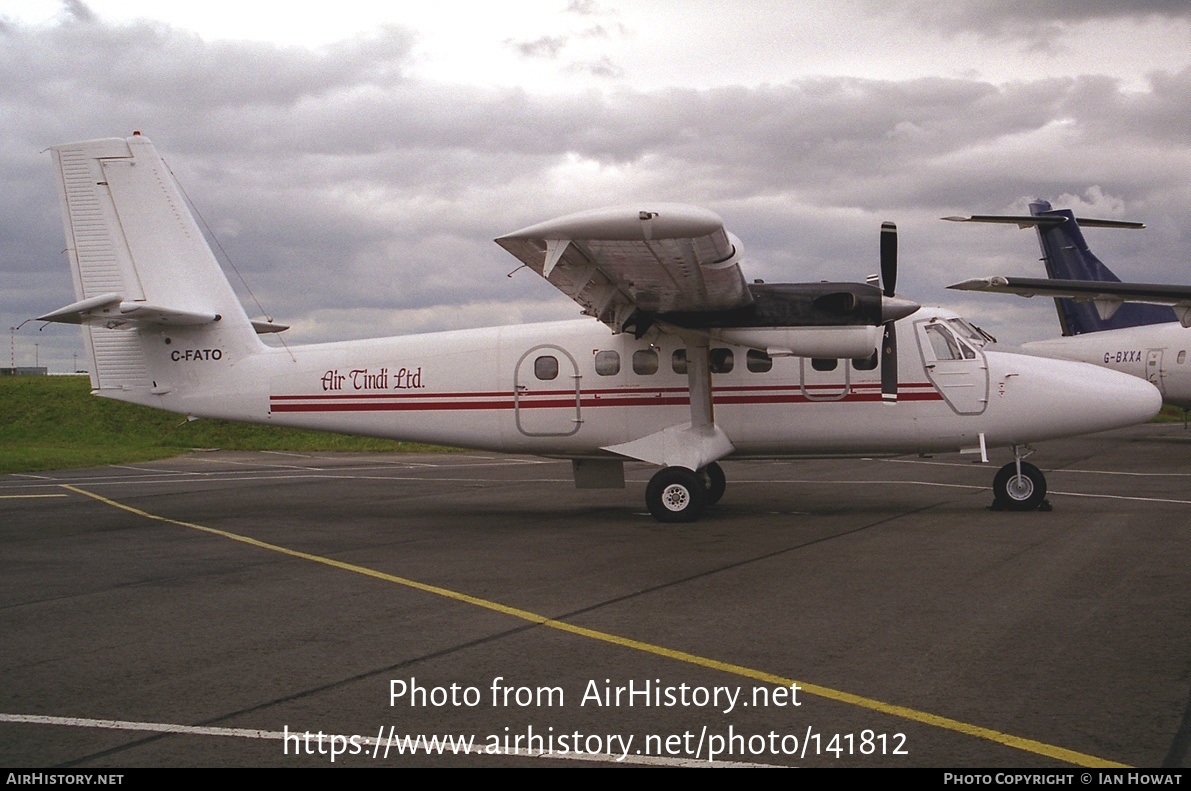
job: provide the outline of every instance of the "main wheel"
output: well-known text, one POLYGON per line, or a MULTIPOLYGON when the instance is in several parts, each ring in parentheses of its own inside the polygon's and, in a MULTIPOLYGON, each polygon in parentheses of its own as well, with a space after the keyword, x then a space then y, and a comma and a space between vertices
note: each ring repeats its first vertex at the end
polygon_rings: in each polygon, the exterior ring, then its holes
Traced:
POLYGON ((667 467, 656 473, 651 479, 646 490, 646 503, 650 512, 659 522, 668 523, 693 522, 700 516, 706 505, 708 496, 701 476, 693 471, 680 467, 667 467))
POLYGON ((1022 511, 1036 510, 1045 499, 1047 488, 1045 475, 1032 464, 1021 462, 1021 476, 1018 476, 1015 462, 1007 464, 1000 469, 994 478, 993 487, 995 500, 1007 510, 1022 511))
POLYGON ((706 493, 706 507, 714 506, 722 497, 726 490, 726 477, 720 465, 713 461, 699 471, 706 493))

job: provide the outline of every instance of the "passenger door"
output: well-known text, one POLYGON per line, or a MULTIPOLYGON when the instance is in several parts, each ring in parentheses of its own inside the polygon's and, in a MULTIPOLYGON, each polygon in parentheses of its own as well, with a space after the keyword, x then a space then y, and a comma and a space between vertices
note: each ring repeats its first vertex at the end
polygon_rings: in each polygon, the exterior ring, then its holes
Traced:
POLYGON ((517 429, 524 435, 533 437, 568 436, 578 432, 582 424, 580 394, 581 377, 575 360, 567 351, 556 345, 543 344, 526 351, 517 362, 514 377, 514 415, 517 429))

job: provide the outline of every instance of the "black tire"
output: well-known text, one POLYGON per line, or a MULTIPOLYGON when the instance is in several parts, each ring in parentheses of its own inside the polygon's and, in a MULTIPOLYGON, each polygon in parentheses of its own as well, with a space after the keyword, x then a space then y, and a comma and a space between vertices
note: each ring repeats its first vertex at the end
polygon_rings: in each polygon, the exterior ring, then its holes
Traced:
POLYGON ((1047 493, 1046 479, 1042 472, 1032 464, 1021 462, 1021 479, 1017 478, 1016 463, 1010 463, 1002 467, 995 476, 993 484, 994 498, 1005 510, 1022 511, 1036 510, 1044 501, 1047 493))
POLYGON ((704 484, 706 495, 706 506, 710 507, 719 502, 726 490, 726 477, 720 465, 715 461, 702 468, 699 472, 704 484))
POLYGON ((667 467, 656 473, 651 479, 646 490, 646 503, 650 512, 658 522, 666 523, 694 522, 701 515, 707 503, 707 493, 701 476, 695 472, 681 467, 667 467))

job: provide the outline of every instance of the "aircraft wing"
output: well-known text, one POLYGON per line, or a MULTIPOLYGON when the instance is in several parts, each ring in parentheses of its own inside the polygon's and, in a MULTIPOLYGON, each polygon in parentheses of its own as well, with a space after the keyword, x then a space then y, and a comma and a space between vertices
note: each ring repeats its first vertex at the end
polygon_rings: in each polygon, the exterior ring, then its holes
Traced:
POLYGON ((951 289, 1017 294, 1028 297, 1036 296, 1061 297, 1094 302, 1102 318, 1108 319, 1119 305, 1125 302, 1135 302, 1172 306, 1183 327, 1191 326, 1191 286, 1075 280, 1021 278, 995 276, 966 280, 947 287, 951 289))
POLYGON ((738 265, 741 255, 741 242, 725 230, 722 219, 713 212, 693 206, 666 203, 606 208, 563 216, 502 236, 496 242, 580 305, 584 313, 595 317, 619 333, 637 310, 652 313, 724 311, 747 306, 754 300, 738 265))

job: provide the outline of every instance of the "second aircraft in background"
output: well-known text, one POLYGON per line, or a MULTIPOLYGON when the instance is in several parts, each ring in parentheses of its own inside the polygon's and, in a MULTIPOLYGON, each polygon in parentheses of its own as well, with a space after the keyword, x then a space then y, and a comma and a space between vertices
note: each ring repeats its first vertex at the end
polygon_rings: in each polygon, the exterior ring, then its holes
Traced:
POLYGON ((1090 251, 1080 227, 1142 229, 1143 223, 1079 218, 1067 209, 1054 210, 1048 202, 1040 200, 1030 204, 1030 216, 979 215, 943 218, 951 221, 1013 224, 1037 231, 1048 278, 1041 279, 998 276, 968 280, 949 286, 953 289, 1054 297, 1063 337, 1022 344, 1022 349, 1041 356, 1086 362, 1144 378, 1158 388, 1166 402, 1189 410, 1191 403, 1191 286, 1123 282, 1090 251))

